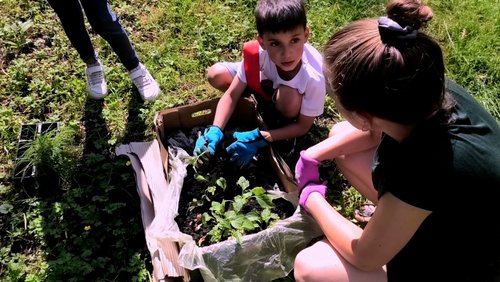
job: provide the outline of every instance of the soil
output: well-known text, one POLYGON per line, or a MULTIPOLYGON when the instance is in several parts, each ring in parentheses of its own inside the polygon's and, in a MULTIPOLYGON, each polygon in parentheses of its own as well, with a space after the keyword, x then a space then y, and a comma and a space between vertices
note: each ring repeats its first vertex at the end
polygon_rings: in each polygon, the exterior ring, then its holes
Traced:
MULTIPOLYGON (((264 154, 265 150, 260 150, 256 157, 250 166, 244 169, 240 169, 230 163, 224 149, 232 142, 232 133, 236 130, 241 131, 250 130, 254 128, 237 128, 230 130, 225 129, 225 137, 217 151, 216 155, 197 169, 201 174, 226 178, 228 186, 223 194, 216 195, 214 200, 219 202, 223 199, 233 199, 236 195, 241 194, 241 187, 236 185, 240 176, 244 176, 250 183, 250 188, 260 186, 267 190, 277 189, 284 190, 276 173, 270 163, 270 157, 264 154)), ((193 167, 189 165, 179 203, 178 215, 175 219, 180 229, 184 233, 192 236, 199 246, 211 245, 208 233, 215 224, 202 225, 202 214, 209 211, 210 202, 193 209, 188 209, 193 199, 200 199, 209 185, 195 180, 193 167)), ((325 139, 334 122, 334 118, 327 116, 317 118, 309 133, 304 136, 284 141, 273 142, 272 145, 276 153, 280 155, 288 165, 292 174, 301 151, 325 139)), ((324 180, 328 180, 327 200, 338 203, 341 198, 341 191, 348 186, 345 180, 339 174, 333 162, 325 162, 320 168, 320 174, 324 180)), ((170 133, 167 144, 177 146, 182 148, 191 154, 194 148, 194 143, 205 127, 196 127, 190 130, 185 129, 170 133)), ((281 219, 291 216, 295 210, 292 204, 282 199, 277 199, 273 201, 275 205, 273 212, 279 215, 281 219)), ((244 212, 260 208, 254 199, 248 202, 244 212)), ((252 233, 264 230, 267 226, 262 226, 261 230, 256 230, 252 233)))
MULTIPOLYGON (((227 183, 227 187, 224 191, 217 189, 218 193, 211 197, 212 201, 220 202, 224 199, 229 200, 233 199, 237 195, 241 195, 243 189, 236 184, 241 176, 245 177, 250 183, 249 188, 262 187, 267 190, 279 189, 284 190, 277 175, 271 165, 270 159, 265 152, 267 150, 260 150, 257 154, 252 162, 248 167, 241 169, 232 164, 225 153, 224 148, 232 142, 231 137, 233 131, 226 131, 225 141, 221 142, 216 154, 212 158, 196 168, 199 174, 216 178, 223 177, 227 183)), ((184 180, 184 185, 180 196, 178 216, 175 219, 181 231, 186 234, 191 235, 199 247, 207 246, 211 244, 211 239, 208 233, 215 224, 212 220, 206 224, 202 224, 202 214, 209 211, 211 205, 211 201, 204 201, 203 205, 190 209, 193 199, 200 200, 208 187, 207 183, 196 180, 194 176, 195 172, 192 166, 188 165, 188 174, 184 180)), ((194 148, 194 143, 198 135, 204 128, 197 127, 192 130, 180 130, 169 135, 168 143, 178 145, 191 154, 194 148)), ((271 211, 283 219, 292 215, 295 209, 291 203, 283 199, 275 199, 273 202, 275 206, 271 211)), ((242 212, 246 213, 253 210, 262 210, 256 200, 250 199, 243 208, 242 212)), ((262 224, 262 226, 246 234, 256 233, 269 227, 262 224)), ((228 239, 226 235, 221 241, 228 239)), ((247 129, 237 129, 240 130, 249 130, 247 129)))

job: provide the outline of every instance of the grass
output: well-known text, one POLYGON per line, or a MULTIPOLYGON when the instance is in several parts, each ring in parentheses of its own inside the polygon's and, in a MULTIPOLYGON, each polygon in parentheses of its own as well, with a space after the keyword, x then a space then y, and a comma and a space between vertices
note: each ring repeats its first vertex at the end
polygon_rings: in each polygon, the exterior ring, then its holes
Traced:
MULTIPOLYGON (((239 60, 241 44, 255 36, 253 12, 256 1, 148 0, 125 1, 117 0, 111 3, 128 33, 140 58, 159 82, 162 92, 158 100, 151 103, 142 102, 115 54, 103 39, 92 33, 92 40, 105 66, 110 95, 103 101, 87 100, 83 63, 63 32, 58 20, 46 1, 0 0, 0 150, 0 281, 150 281, 151 266, 142 227, 138 197, 131 168, 127 161, 114 156, 114 145, 135 141, 146 141, 154 138, 153 119, 156 111, 219 96, 205 81, 205 68, 220 60, 239 60), (54 194, 27 196, 23 191, 28 188, 16 185, 11 181, 18 136, 22 124, 61 121, 72 132, 67 139, 74 164, 58 166, 57 170, 66 179, 54 194)), ((436 16, 427 29, 442 44, 447 65, 447 75, 467 87, 495 117, 500 120, 499 86, 500 8, 498 0, 448 1, 428 0, 436 16)), ((345 0, 333 1, 307 0, 312 45, 320 49, 333 32, 351 20, 383 14, 385 0, 345 0)), ((332 101, 327 101, 326 115, 337 117, 332 101)), ((349 190, 349 203, 358 197, 349 190)))

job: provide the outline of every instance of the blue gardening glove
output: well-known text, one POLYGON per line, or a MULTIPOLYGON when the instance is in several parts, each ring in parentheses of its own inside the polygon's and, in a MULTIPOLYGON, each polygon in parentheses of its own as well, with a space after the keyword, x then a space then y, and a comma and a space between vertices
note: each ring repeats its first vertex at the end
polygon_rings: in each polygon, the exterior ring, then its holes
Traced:
POLYGON ((311 158, 305 155, 305 151, 304 150, 300 152, 300 156, 296 164, 295 171, 295 178, 299 195, 304 186, 305 186, 309 183, 320 183, 319 167, 321 162, 311 158))
POLYGON ((320 193, 324 198, 327 190, 326 182, 324 182, 320 184, 316 183, 311 183, 305 186, 300 194, 299 201, 299 205, 306 211, 307 211, 306 204, 308 198, 310 194, 315 192, 320 193))
POLYGON ((222 130, 217 126, 211 126, 206 128, 203 135, 199 136, 195 144, 195 147, 193 153, 194 156, 198 155, 208 150, 211 157, 215 154, 216 147, 219 143, 224 137, 222 130))
POLYGON ((231 154, 230 161, 235 162, 239 167, 243 167, 249 164, 250 161, 255 155, 260 148, 267 146, 267 142, 261 134, 258 128, 251 131, 241 132, 234 132, 233 137, 237 140, 225 149, 230 156, 231 154))

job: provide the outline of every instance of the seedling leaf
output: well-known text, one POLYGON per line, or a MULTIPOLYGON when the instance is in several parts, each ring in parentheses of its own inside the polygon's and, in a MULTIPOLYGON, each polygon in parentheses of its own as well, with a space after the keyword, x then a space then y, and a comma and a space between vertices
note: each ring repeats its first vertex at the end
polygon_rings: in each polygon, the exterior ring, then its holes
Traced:
POLYGON ((244 177, 242 176, 238 179, 237 184, 237 185, 241 187, 243 191, 247 189, 250 185, 249 181, 244 177))

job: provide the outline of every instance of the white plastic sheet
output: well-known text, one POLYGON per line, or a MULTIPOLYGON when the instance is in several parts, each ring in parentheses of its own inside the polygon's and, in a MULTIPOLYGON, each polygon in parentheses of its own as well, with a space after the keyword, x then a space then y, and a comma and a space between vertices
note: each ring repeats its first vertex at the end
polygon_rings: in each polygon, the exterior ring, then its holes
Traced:
MULTIPOLYGON (((278 278, 286 277, 292 269, 295 256, 302 249, 313 239, 321 235, 322 231, 313 219, 298 207, 294 214, 288 218, 280 221, 271 227, 258 233, 243 236, 240 243, 235 240, 228 240, 205 247, 198 247, 191 236, 180 232, 178 227, 175 223, 174 219, 178 211, 178 205, 184 180, 187 174, 187 161, 189 154, 181 148, 169 146, 169 175, 168 192, 158 200, 154 199, 155 205, 161 205, 160 213, 156 215, 149 229, 149 233, 160 241, 165 240, 178 242, 182 246, 179 255, 180 265, 191 270, 199 269, 205 281, 271 281, 278 278)), ((284 195, 284 198, 297 199, 296 195, 284 195)))

